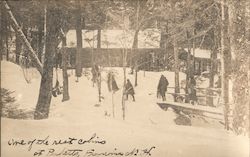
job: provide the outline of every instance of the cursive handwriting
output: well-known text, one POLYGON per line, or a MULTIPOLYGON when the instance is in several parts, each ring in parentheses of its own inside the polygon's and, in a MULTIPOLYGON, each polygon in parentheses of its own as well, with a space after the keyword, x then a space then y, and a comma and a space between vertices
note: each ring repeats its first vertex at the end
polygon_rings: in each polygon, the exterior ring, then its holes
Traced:
POLYGON ((55 149, 49 149, 47 155, 48 156, 73 156, 78 157, 80 156, 80 152, 84 151, 80 149, 68 149, 64 148, 63 150, 58 153, 57 153, 55 149))
POLYGON ((31 150, 33 145, 35 144, 36 145, 49 145, 49 140, 48 142, 49 136, 45 137, 47 138, 41 139, 36 139, 28 140, 26 141, 22 139, 23 140, 18 140, 12 139, 8 141, 8 145, 11 146, 16 146, 14 147, 19 146, 28 146, 28 151, 30 151, 31 150))
POLYGON ((8 145, 15 148, 18 147, 27 147, 27 150, 30 151, 32 150, 34 146, 39 146, 38 149, 34 150, 32 153, 34 157, 58 157, 105 157, 114 157, 118 156, 123 157, 132 157, 139 156, 144 157, 151 156, 153 151, 156 147, 154 146, 150 146, 152 147, 142 149, 136 148, 129 149, 125 151, 118 150, 117 148, 112 149, 111 151, 109 150, 101 151, 96 149, 95 145, 103 145, 108 144, 106 140, 101 138, 95 133, 90 136, 91 137, 85 139, 83 138, 70 137, 63 139, 62 138, 58 139, 54 139, 49 136, 40 139, 36 138, 27 140, 21 139, 15 139, 13 138, 8 141, 8 145), (91 149, 84 149, 83 146, 88 144, 92 144, 90 145, 89 145, 91 149))
POLYGON ((11 146, 15 147, 20 146, 28 146, 28 151, 30 151, 32 149, 33 145, 41 145, 45 146, 52 145, 76 145, 93 144, 106 144, 106 140, 100 139, 95 132, 90 138, 85 139, 79 138, 69 137, 66 139, 57 139, 59 140, 52 139, 48 136, 43 139, 36 139, 26 140, 20 139, 22 140, 16 139, 11 139, 8 141, 8 145, 11 146))
POLYGON ((108 156, 126 156, 124 157, 131 156, 151 156, 151 154, 152 150, 156 148, 157 147, 153 146, 148 149, 139 149, 135 148, 130 151, 122 152, 123 151, 118 151, 116 147, 113 151, 98 152, 94 149, 87 150, 84 156, 85 157, 91 157, 108 156))
POLYGON ((97 157, 108 157, 106 156, 115 157, 119 157, 117 156, 124 157, 134 157, 138 156, 143 157, 147 157, 152 155, 152 150, 156 148, 157 147, 152 146, 152 147, 144 149, 142 149, 134 148, 129 151, 120 151, 116 148, 115 148, 111 151, 103 151, 105 152, 98 151, 95 149, 90 149, 86 151, 85 151, 82 149, 69 149, 65 148, 61 150, 50 148, 46 150, 40 150, 34 153, 33 156, 37 156, 56 157, 97 157))

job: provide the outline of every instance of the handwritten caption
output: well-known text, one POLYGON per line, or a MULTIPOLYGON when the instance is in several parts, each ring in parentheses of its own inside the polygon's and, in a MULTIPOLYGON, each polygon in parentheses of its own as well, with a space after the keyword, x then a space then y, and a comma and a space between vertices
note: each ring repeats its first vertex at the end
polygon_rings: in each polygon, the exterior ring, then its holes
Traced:
POLYGON ((36 156, 34 157, 42 156, 46 157, 45 156, 51 157, 55 156, 60 157, 60 156, 67 157, 91 157, 114 156, 126 157, 133 156, 140 156, 142 157, 151 156, 153 151, 153 150, 157 148, 155 146, 151 146, 147 148, 132 148, 128 150, 122 151, 117 148, 113 148, 112 150, 106 151, 97 151, 100 146, 108 145, 106 140, 101 138, 95 133, 93 135, 88 138, 85 139, 81 138, 70 137, 63 139, 55 139, 48 136, 44 138, 40 139, 35 138, 33 139, 28 140, 20 139, 10 139, 8 142, 8 146, 16 148, 19 147, 26 147, 28 152, 31 152, 31 156, 36 156), (88 145, 92 148, 84 148, 83 149, 84 145, 88 145), (96 146, 99 145, 97 149, 96 146))

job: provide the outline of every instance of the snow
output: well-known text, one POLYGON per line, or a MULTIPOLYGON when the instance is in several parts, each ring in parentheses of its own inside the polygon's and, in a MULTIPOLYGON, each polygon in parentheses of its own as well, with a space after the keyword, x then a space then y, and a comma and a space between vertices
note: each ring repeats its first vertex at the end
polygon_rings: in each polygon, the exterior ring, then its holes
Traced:
MULTIPOLYGON (((164 111, 157 106, 156 89, 161 74, 164 74, 173 88, 174 84, 174 73, 166 71, 164 72, 146 72, 144 78, 144 71, 138 72, 138 85, 135 89, 135 97, 137 101, 133 102, 130 97, 126 104, 126 119, 122 121, 121 97, 123 78, 123 72, 121 68, 102 68, 102 95, 104 98, 100 104, 98 100, 97 88, 92 86, 91 77, 83 75, 79 80, 79 82, 75 82, 74 71, 68 70, 69 78, 69 86, 70 100, 62 103, 62 95, 52 99, 49 119, 43 120, 19 120, 15 119, 1 118, 1 136, 2 156, 6 157, 21 156, 33 156, 34 151, 41 149, 46 149, 53 146, 34 146, 31 151, 27 151, 27 147, 11 147, 6 144, 11 139, 19 139, 30 140, 35 138, 40 139, 45 139, 48 135, 50 139, 65 139, 69 137, 82 138, 86 139, 95 133, 102 139, 106 140, 108 144, 102 145, 98 145, 90 144, 82 146, 74 145, 75 148, 86 150, 94 148, 99 152, 108 151, 112 151, 116 148, 121 151, 128 151, 134 148, 145 149, 153 146, 157 147, 152 152, 153 157, 167 156, 176 157, 193 157, 198 155, 204 157, 237 157, 249 157, 249 139, 245 137, 236 136, 230 132, 227 132, 220 127, 216 128, 208 124, 201 123, 197 118, 192 122, 193 126, 182 126, 174 124, 174 120, 177 116, 173 110, 164 111), (115 117, 112 116, 112 94, 108 92, 106 81, 106 75, 109 70, 115 71, 115 78, 120 89, 114 95, 115 113, 115 117)), ((39 72, 38 74, 35 69, 31 70, 33 79, 30 84, 26 82, 21 68, 13 63, 1 61, 1 87, 15 92, 14 96, 18 97, 17 103, 23 108, 31 110, 35 108, 39 90, 40 80, 39 72)), ((60 84, 62 84, 61 72, 59 69, 58 73, 60 84)), ((128 74, 127 77, 134 83, 134 76, 128 74)), ((52 147, 59 150, 64 148, 64 145, 52 147)), ((180 73, 180 80, 185 79, 185 74, 180 73)), ((173 99, 171 95, 166 95, 169 102, 173 99)), ((86 74, 90 73, 90 69, 83 69, 86 74)), ((131 70, 127 69, 127 74, 131 70)), ((169 89, 170 92, 174 89, 169 89)))
POLYGON ((28 69, 22 68, 13 63, 5 61, 1 61, 1 88, 5 88, 11 90, 9 91, 14 91, 16 92, 12 94, 17 99, 16 103, 20 105, 20 108, 25 109, 34 109, 38 96, 38 95, 40 83, 39 77, 40 79, 39 73, 34 69, 28 69), (24 75, 33 83, 31 84, 27 83, 24 77, 24 75))

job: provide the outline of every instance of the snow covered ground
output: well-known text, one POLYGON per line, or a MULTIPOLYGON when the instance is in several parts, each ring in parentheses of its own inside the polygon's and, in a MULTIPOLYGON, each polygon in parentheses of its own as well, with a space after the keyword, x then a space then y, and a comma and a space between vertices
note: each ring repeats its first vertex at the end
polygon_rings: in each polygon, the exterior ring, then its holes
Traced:
MULTIPOLYGON (((249 139, 245 137, 235 136, 230 132, 226 132, 221 124, 210 121, 204 122, 197 119, 192 119, 192 126, 184 126, 176 125, 174 119, 178 116, 170 109, 164 112, 156 103, 156 88, 160 75, 164 74, 170 82, 170 86, 174 86, 174 72, 145 72, 145 78, 143 72, 139 72, 138 77, 138 87, 135 88, 135 94, 136 102, 132 102, 131 97, 126 103, 126 120, 122 120, 121 95, 123 81, 122 68, 105 68, 102 72, 102 94, 104 98, 100 104, 98 100, 97 88, 92 86, 91 76, 82 76, 79 80, 79 82, 75 82, 74 72, 69 69, 69 86, 70 100, 66 102, 61 103, 62 95, 52 99, 50 115, 49 119, 36 121, 37 120, 21 120, 1 118, 1 140, 2 152, 1 156, 5 157, 24 156, 33 156, 36 151, 43 149, 48 152, 40 156, 57 156, 53 153, 48 154, 49 149, 54 148, 57 152, 65 149, 82 149, 80 156, 99 156, 86 153, 89 149, 95 149, 95 152, 131 152, 134 148, 139 149, 138 156, 145 156, 150 155, 141 150, 152 148, 151 152, 151 156, 158 157, 193 157, 197 156, 208 157, 249 157, 249 139), (107 142, 103 145, 91 143, 84 145, 79 145, 75 144, 69 145, 63 144, 55 146, 49 143, 55 139, 79 138, 88 139, 95 134, 101 139, 107 142), (112 116, 112 94, 108 92, 106 80, 106 75, 108 70, 113 70, 116 74, 116 81, 120 90, 114 94, 115 113, 115 117, 112 116), (13 139, 17 139, 26 141, 36 139, 44 139, 48 136, 49 145, 33 145, 32 149, 28 152, 28 146, 9 146, 7 142, 13 139)), ((13 95, 17 99, 15 103, 19 104, 19 108, 30 110, 34 110, 38 95, 40 83, 40 76, 34 69, 27 72, 23 72, 22 68, 12 63, 1 61, 1 87, 14 91, 13 95), (31 83, 26 83, 23 73, 31 83)), ((127 75, 131 82, 134 83, 134 76, 127 75)), ((61 73, 59 70, 59 80, 62 85, 61 73)), ((185 78, 185 74, 180 73, 181 80, 185 78)), ((167 95, 168 100, 173 99, 171 95, 167 95)), ((89 73, 89 69, 85 69, 85 73, 89 73)), ((131 72, 128 68, 126 72, 131 72)), ((135 156, 135 152, 130 156, 135 156)))

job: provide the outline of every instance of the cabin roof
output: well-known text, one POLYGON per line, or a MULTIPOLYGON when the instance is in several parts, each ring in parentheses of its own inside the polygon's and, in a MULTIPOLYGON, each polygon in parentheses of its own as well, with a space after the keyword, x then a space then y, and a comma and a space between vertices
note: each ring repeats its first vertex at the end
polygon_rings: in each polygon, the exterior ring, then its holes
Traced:
MULTIPOLYGON (((101 30, 101 48, 131 48, 132 46, 134 31, 130 30, 122 31, 124 30, 101 30)), ((146 29, 148 30, 141 31, 139 32, 138 39, 138 48, 159 48, 160 35, 160 31, 156 29, 146 29)), ((97 30, 82 30, 83 46, 83 48, 92 48, 92 47, 96 48, 97 46, 97 30)), ((72 29, 67 32, 66 36, 67 42, 67 46, 65 47, 76 47, 76 31, 72 29)), ((59 47, 61 47, 61 43, 60 42, 59 47)))
MULTIPOLYGON (((211 57, 211 50, 204 49, 196 48, 194 54, 195 57, 197 58, 210 59, 211 57)), ((220 58, 220 54, 218 52, 217 57, 218 60, 220 58)), ((191 47, 191 55, 193 55, 193 50, 191 47)), ((183 50, 188 51, 188 49, 186 48, 183 50)))

